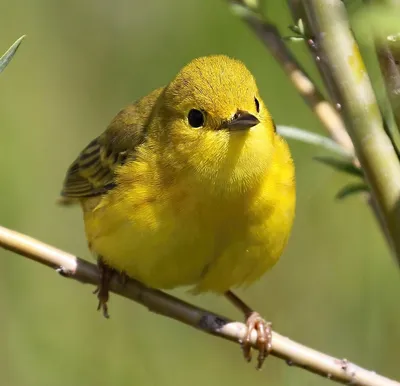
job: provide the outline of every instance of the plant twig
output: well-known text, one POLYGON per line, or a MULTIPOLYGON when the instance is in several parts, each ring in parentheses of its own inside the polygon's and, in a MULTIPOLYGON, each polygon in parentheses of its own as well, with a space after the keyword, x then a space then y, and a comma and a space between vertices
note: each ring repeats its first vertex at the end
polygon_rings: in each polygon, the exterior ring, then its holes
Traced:
MULTIPOLYGON (((246 334, 246 326, 242 323, 232 321, 224 317, 194 306, 160 291, 148 288, 136 281, 130 279, 125 283, 121 283, 115 276, 110 282, 110 290, 115 293, 139 303, 146 307, 152 312, 174 319, 209 334, 214 335, 239 344, 246 334)), ((359 367, 345 359, 337 359, 297 343, 273 331, 272 344, 272 355, 286 361, 289 365, 299 367, 311 372, 341 383, 366 386, 400 386, 400 383, 359 367)), ((12 251, 56 270, 64 276, 85 283, 97 285, 99 281, 99 274, 97 266, 84 260, 25 235, 0 226, 0 247, 12 251)), ((251 341, 255 347, 257 334, 254 330, 251 341)))
MULTIPOLYGON (((387 93, 391 104, 398 131, 400 128, 400 34, 399 37, 392 40, 389 39, 392 37, 386 37, 386 42, 382 39, 377 39, 375 43, 380 66, 384 79, 387 93)), ((399 13, 400 13, 400 7, 396 7, 399 13)))
POLYGON ((356 149, 356 153, 371 189, 372 199, 376 202, 384 222, 384 229, 388 229, 389 241, 400 264, 400 237, 398 237, 400 230, 400 164, 395 149, 384 129, 382 119, 370 81, 358 48, 351 31, 345 7, 341 0, 306 0, 303 4, 307 16, 306 21, 315 39, 316 45, 319 52, 320 64, 326 67, 337 88, 337 93, 349 134, 356 149))
POLYGON ((243 19, 254 32, 280 65, 305 101, 322 123, 332 138, 347 151, 354 153, 354 148, 351 140, 347 132, 341 116, 329 102, 325 100, 323 96, 301 66, 294 57, 284 42, 276 26, 263 18, 259 9, 258 1, 254 0, 227 0, 233 12, 243 19))
POLYGON ((372 67, 374 62, 370 59, 367 63, 367 71, 369 63, 374 76, 372 83, 382 115, 385 124, 385 128, 400 157, 400 135, 399 131, 400 125, 400 42, 399 23, 400 1, 396 0, 392 1, 386 0, 364 0, 364 6, 357 11, 355 17, 351 21, 352 26, 357 32, 357 39, 361 47, 365 45, 365 52, 371 53, 374 45, 382 77, 376 74, 376 69, 372 67))

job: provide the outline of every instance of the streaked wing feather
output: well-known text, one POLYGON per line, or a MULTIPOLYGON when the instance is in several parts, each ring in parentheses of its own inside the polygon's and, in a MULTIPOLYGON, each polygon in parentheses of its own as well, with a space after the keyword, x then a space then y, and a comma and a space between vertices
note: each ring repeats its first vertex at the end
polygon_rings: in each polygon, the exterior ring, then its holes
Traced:
POLYGON ((91 142, 81 153, 68 170, 61 195, 73 198, 94 196, 105 193, 108 190, 113 187, 114 171, 117 166, 122 164, 126 158, 126 151, 117 152, 107 149, 104 143, 102 135, 91 142))
POLYGON ((95 196, 103 194, 115 186, 115 169, 120 165, 125 163, 127 159, 134 159, 136 153, 137 147, 145 141, 146 137, 147 123, 152 111, 153 106, 164 88, 159 88, 143 98, 127 107, 119 112, 110 124, 105 132, 88 144, 68 169, 61 194, 65 199, 60 201, 68 203, 69 198, 74 199, 95 196))

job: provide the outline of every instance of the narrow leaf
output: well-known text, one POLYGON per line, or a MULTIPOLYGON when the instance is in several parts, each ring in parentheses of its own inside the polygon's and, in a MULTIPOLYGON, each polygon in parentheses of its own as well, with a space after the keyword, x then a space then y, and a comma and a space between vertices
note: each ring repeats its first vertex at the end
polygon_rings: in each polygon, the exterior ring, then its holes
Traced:
POLYGON ((328 137, 324 136, 302 129, 294 127, 278 125, 277 128, 277 133, 287 138, 294 139, 302 142, 318 146, 334 152, 349 161, 352 159, 352 154, 348 151, 343 148, 334 141, 328 137))
POLYGON ((11 60, 15 54, 20 45, 22 41, 25 37, 27 35, 23 35, 8 49, 0 59, 0 73, 4 70, 11 60))
POLYGON ((369 192, 369 188, 367 184, 363 183, 355 183, 353 184, 349 184, 342 188, 336 195, 336 199, 342 200, 352 195, 361 193, 365 193, 369 192))
POLYGON ((338 171, 344 172, 351 175, 363 178, 364 176, 362 170, 357 167, 352 163, 350 161, 337 159, 332 157, 318 156, 314 157, 313 158, 313 159, 324 164, 333 168, 338 171))

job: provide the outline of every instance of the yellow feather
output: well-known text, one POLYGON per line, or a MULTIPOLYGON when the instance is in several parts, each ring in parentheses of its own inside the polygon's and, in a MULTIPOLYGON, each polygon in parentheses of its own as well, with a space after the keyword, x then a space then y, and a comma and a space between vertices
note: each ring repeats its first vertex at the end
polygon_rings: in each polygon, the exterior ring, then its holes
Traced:
POLYGON ((91 170, 85 169, 81 154, 71 167, 64 186, 63 196, 78 197, 82 204, 87 238, 91 249, 110 266, 154 288, 171 288, 189 284, 195 292, 212 291, 222 293, 233 287, 250 284, 256 280, 277 262, 288 240, 294 216, 295 200, 294 166, 286 142, 275 133, 274 123, 260 97, 253 76, 242 63, 224 56, 212 56, 197 59, 187 65, 168 86, 154 92, 121 112, 98 141, 101 149, 95 164, 97 175, 106 170, 104 178, 93 177, 93 165, 91 170), (194 109, 203 113, 204 123, 198 127, 192 126, 189 112, 194 109), (118 157, 122 152, 125 156, 123 160, 118 157))

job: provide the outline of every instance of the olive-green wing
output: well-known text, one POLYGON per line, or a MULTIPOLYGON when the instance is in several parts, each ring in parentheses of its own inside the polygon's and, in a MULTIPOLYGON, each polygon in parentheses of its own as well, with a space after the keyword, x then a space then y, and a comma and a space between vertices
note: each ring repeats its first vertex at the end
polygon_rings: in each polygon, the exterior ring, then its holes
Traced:
POLYGON ((94 196, 105 193, 106 191, 114 186, 114 171, 117 166, 123 164, 126 160, 128 153, 127 149, 123 150, 114 149, 106 143, 104 134, 95 139, 84 149, 73 163, 68 170, 61 195, 65 197, 73 198, 77 198, 94 196))
POLYGON ((104 133, 97 138, 90 142, 68 169, 61 194, 62 196, 67 198, 64 203, 68 202, 68 198, 74 199, 94 196, 103 194, 115 186, 115 169, 130 159, 134 159, 137 147, 146 140, 146 135, 148 122, 155 103, 160 94, 163 89, 157 89, 147 96, 135 103, 120 111, 110 124, 104 133))

